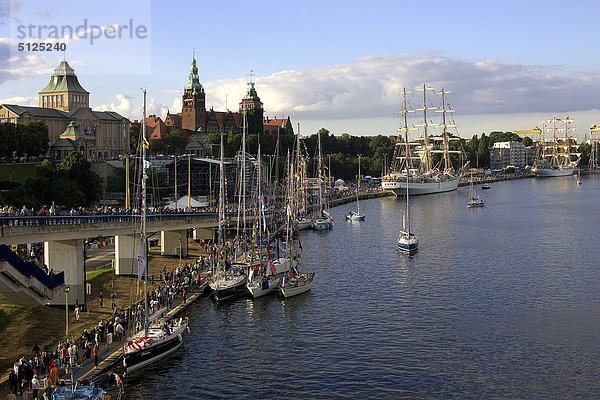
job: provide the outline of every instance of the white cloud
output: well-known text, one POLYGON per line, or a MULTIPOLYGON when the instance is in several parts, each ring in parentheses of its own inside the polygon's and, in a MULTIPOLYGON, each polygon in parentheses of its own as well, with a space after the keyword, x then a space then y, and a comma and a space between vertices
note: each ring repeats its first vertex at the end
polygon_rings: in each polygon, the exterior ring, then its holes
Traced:
POLYGON ((37 106, 38 104, 38 98, 36 97, 17 96, 13 97, 0 99, 0 104, 12 104, 30 106, 37 106))
MULTIPOLYGON (((143 106, 141 96, 134 100, 129 96, 125 94, 117 94, 114 102, 92 106, 93 109, 99 111, 114 111, 132 120, 141 120, 143 116, 143 106)), ((157 115, 164 119, 168 110, 172 112, 181 112, 181 100, 175 98, 170 108, 167 104, 152 98, 147 100, 146 115, 157 115), (174 107, 178 104, 178 108, 174 107)))
POLYGON ((21 52, 17 51, 17 42, 12 39, 4 37, 0 37, 0 84, 9 80, 18 80, 28 78, 32 76, 48 75, 48 72, 52 70, 55 66, 50 61, 36 53, 28 52, 21 52))
MULTIPOLYGON (((450 104, 457 109, 457 115, 518 113, 523 112, 541 112, 545 113, 586 110, 597 107, 597 94, 600 90, 600 73, 582 73, 574 75, 563 75, 558 67, 510 64, 494 60, 471 61, 454 59, 434 54, 424 54, 416 56, 401 55, 393 56, 366 57, 353 64, 328 66, 303 70, 290 70, 255 78, 257 91, 269 115, 285 113, 292 115, 297 119, 338 119, 384 117, 397 115, 400 105, 399 94, 403 86, 412 90, 424 81, 438 90, 443 86, 452 92, 449 98, 450 104)), ((211 104, 217 109, 225 109, 225 96, 228 95, 228 108, 235 109, 245 90, 245 81, 241 79, 226 79, 221 81, 206 83, 207 104, 211 104)), ((416 94, 411 102, 415 108, 419 101, 416 94)))

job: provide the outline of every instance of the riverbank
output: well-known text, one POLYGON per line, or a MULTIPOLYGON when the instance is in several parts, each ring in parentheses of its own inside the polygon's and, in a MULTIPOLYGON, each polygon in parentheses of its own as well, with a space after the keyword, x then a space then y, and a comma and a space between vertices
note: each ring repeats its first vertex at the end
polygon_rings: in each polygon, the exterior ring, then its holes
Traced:
MULTIPOLYGON (((528 173, 510 174, 500 174, 484 176, 473 176, 473 184, 482 184, 521 179, 534 178, 535 176, 533 173, 529 172, 528 173)), ((471 181, 471 176, 464 176, 460 179, 459 186, 466 186, 470 185, 471 181)))
MULTIPOLYGON (((65 307, 38 307, 0 306, 0 398, 4 398, 8 391, 8 374, 14 363, 24 356, 27 360, 31 356, 33 347, 36 343, 42 351, 55 351, 59 342, 65 340, 65 307)), ((116 294, 117 309, 125 309, 140 299, 141 294, 136 277, 126 277, 114 276, 111 266, 88 272, 88 282, 92 284, 92 293, 88 299, 88 312, 81 312, 79 322, 75 321, 73 310, 69 310, 69 338, 78 339, 84 330, 95 328, 100 320, 109 320, 112 316, 110 300, 112 292, 116 294), (99 305, 98 296, 101 290, 105 299, 103 307, 99 305)), ((182 265, 195 261, 197 257, 205 255, 204 249, 195 243, 190 243, 189 256, 181 259, 181 264, 179 258, 159 256, 159 249, 151 249, 151 256, 149 262, 149 273, 157 277, 165 268, 170 271, 182 265)), ((121 353, 123 341, 107 346, 102 342, 100 368, 95 369, 93 359, 87 359, 74 370, 77 379, 85 376, 89 378, 113 366, 118 359, 114 353, 121 353)), ((171 315, 175 315, 183 310, 179 305, 181 299, 176 299, 171 315)), ((194 292, 189 294, 186 303, 190 304, 199 296, 194 292)), ((149 289, 153 289, 156 285, 149 282, 149 289)))

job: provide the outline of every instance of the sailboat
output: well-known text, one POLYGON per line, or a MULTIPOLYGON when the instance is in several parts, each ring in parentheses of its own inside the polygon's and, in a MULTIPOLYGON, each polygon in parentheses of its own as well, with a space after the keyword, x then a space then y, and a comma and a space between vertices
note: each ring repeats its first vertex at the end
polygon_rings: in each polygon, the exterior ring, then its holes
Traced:
POLYGON ((422 112, 423 122, 413 126, 423 128, 423 136, 415 139, 415 143, 410 144, 416 148, 413 153, 420 162, 417 168, 412 167, 413 159, 408 159, 411 168, 407 168, 405 177, 403 166, 407 160, 407 154, 404 150, 404 145, 400 142, 396 143, 390 173, 382 177, 382 189, 390 190, 397 196, 403 196, 408 181, 411 195, 418 195, 431 194, 452 191, 457 189, 461 174, 455 171, 450 162, 450 154, 460 154, 460 151, 450 150, 450 140, 461 140, 457 137, 450 137, 448 129, 457 126, 448 122, 446 115, 455 111, 446 105, 446 95, 451 93, 442 89, 439 93, 425 84, 418 90, 423 92, 422 107, 416 110, 422 112), (430 91, 440 95, 442 104, 440 108, 428 106, 426 93, 430 91), (435 111, 442 114, 442 123, 433 125, 428 118, 428 111, 435 111), (442 129, 441 135, 432 135, 430 128, 438 127, 442 129), (440 165, 435 164, 434 154, 442 154, 440 165))
POLYGON ((357 210, 355 211, 351 211, 346 215, 346 219, 352 221, 364 221, 365 219, 365 215, 360 213, 360 206, 359 197, 361 176, 360 161, 360 156, 359 154, 358 161, 358 175, 356 193, 356 200, 357 210))
POLYGON ((297 182, 297 214, 295 219, 295 223, 299 231, 302 230, 311 228, 313 224, 313 215, 308 203, 308 196, 306 180, 307 176, 307 159, 306 150, 303 143, 300 139, 300 124, 298 124, 298 134, 296 140, 297 156, 296 157, 297 182))
MULTIPOLYGON (((277 275, 277 270, 271 257, 270 244, 268 238, 268 232, 266 232, 266 221, 264 211, 264 199, 262 195, 261 163, 260 140, 259 138, 257 157, 258 168, 256 206, 257 211, 254 225, 258 228, 254 230, 256 241, 258 245, 257 254, 258 252, 258 263, 252 263, 248 277, 248 281, 246 285, 247 290, 254 299, 276 291, 279 287, 281 282, 281 276, 277 275), (264 259, 262 246, 264 233, 267 233, 266 254, 266 259, 264 259)), ((252 252, 254 255, 254 248, 252 252)))
POLYGON ((311 290, 314 280, 315 272, 307 273, 299 273, 299 260, 301 248, 298 236, 294 234, 295 226, 295 215, 297 211, 298 204, 296 200, 296 194, 299 185, 298 176, 294 172, 295 168, 294 164, 298 163, 300 158, 299 149, 297 148, 296 155, 296 159, 290 163, 288 177, 286 216, 286 228, 285 235, 286 245, 285 252, 288 259, 289 270, 284 274, 280 288, 281 295, 286 298, 292 297, 311 290))
POLYGON ((540 145, 540 153, 531 170, 538 178, 568 176, 574 174, 574 166, 576 162, 572 161, 572 157, 579 159, 580 153, 573 152, 572 148, 576 146, 576 142, 570 133, 575 129, 571 126, 574 120, 568 116, 561 118, 553 116, 553 118, 545 123, 543 127, 540 145))
POLYGON ((246 278, 245 269, 232 264, 228 260, 228 247, 225 240, 225 195, 226 191, 225 184, 224 157, 224 148, 223 133, 221 133, 220 144, 220 181, 218 213, 219 218, 218 233, 217 253, 216 272, 209 283, 211 291, 211 297, 218 302, 233 299, 246 293, 246 278))
MULTIPOLYGON (((140 254, 138 260, 138 278, 143 279, 144 287, 144 319, 143 330, 128 338, 124 346, 123 365, 127 374, 151 364, 163 358, 176 351, 183 344, 183 334, 189 331, 187 319, 169 319, 161 318, 151 319, 148 298, 147 280, 148 272, 148 247, 146 229, 147 203, 146 196, 146 181, 148 177, 146 173, 147 164, 146 159, 146 151, 148 144, 146 137, 146 125, 142 122, 142 135, 140 142, 142 155, 141 178, 141 207, 142 213, 140 221, 140 254)), ((144 112, 142 121, 146 121, 146 92, 144 89, 144 112)))
POLYGON ((484 201, 482 197, 481 196, 476 194, 475 191, 473 184, 473 176, 471 175, 469 192, 467 206, 468 208, 483 207, 484 205, 484 201))
POLYGON ((320 132, 317 133, 318 139, 318 183, 319 187, 318 208, 318 213, 313 224, 313 228, 317 230, 327 230, 332 229, 333 225, 333 218, 329 212, 326 203, 327 196, 324 192, 324 180, 322 174, 322 153, 320 137, 320 132))
POLYGON ((401 231, 400 231, 397 244, 399 251, 411 255, 415 254, 418 250, 419 240, 411 231, 410 214, 410 188, 409 167, 411 158, 410 143, 408 139, 408 132, 410 129, 408 126, 407 115, 409 111, 407 104, 406 96, 408 93, 404 87, 403 93, 402 112, 403 126, 398 130, 400 131, 404 130, 405 136, 405 146, 406 162, 405 160, 406 178, 405 192, 406 198, 406 211, 403 215, 403 226, 401 231))

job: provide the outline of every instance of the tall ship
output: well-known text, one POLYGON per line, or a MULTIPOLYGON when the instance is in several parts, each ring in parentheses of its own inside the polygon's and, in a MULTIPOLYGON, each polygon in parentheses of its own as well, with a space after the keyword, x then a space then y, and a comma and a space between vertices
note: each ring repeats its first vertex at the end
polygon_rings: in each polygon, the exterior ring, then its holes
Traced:
POLYGON ((576 153, 577 145, 576 139, 573 136, 574 128, 572 125, 574 120, 568 116, 562 118, 554 116, 551 120, 547 121, 543 126, 541 134, 541 139, 539 143, 539 152, 537 160, 532 168, 532 172, 538 177, 556 177, 572 175, 579 162, 580 153, 576 153))
MULTIPOLYGON (((422 112, 422 122, 409 126, 401 126, 398 131, 422 129, 422 136, 410 140, 408 146, 400 140, 396 143, 390 171, 382 177, 382 189, 393 191, 396 196, 404 196, 408 187, 408 195, 418 195, 431 194, 452 191, 457 189, 461 173, 455 170, 450 159, 451 154, 461 154, 461 151, 450 149, 450 142, 460 138, 451 136, 448 130, 457 126, 448 121, 448 114, 455 112, 447 105, 446 97, 450 92, 443 90, 436 92, 425 84, 417 90, 422 92, 422 106, 415 110, 409 110, 406 101, 403 101, 403 108, 402 113, 410 113, 417 111, 422 112), (434 107, 428 104, 427 95, 428 91, 441 96, 441 107, 434 107), (441 114, 441 123, 434 123, 430 121, 429 114, 433 112, 441 114), (433 129, 440 129, 441 133, 435 134, 433 129)), ((410 92, 403 91, 405 96, 410 92)), ((404 118, 403 123, 408 124, 404 118)))

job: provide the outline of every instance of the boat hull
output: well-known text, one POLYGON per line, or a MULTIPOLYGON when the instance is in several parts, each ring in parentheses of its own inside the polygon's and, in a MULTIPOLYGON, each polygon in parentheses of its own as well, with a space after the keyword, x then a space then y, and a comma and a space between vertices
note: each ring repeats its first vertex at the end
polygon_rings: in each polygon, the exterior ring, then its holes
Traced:
POLYGON ((574 168, 564 168, 560 169, 544 168, 533 168, 532 171, 536 177, 542 178, 549 177, 554 177, 569 176, 574 174, 574 168))
POLYGON ((306 219, 300 219, 296 221, 299 230, 303 230, 311 228, 312 224, 313 224, 312 220, 306 219))
POLYGON ((284 298, 288 298, 310 291, 312 287, 314 280, 314 274, 311 274, 310 279, 302 283, 298 283, 296 287, 294 284, 290 284, 287 282, 282 286, 280 287, 280 291, 284 298))
POLYGON ((255 282, 247 284, 247 289, 250 294, 253 298, 257 298, 277 291, 279 289, 281 282, 281 277, 276 277, 271 279, 267 280, 268 284, 264 286, 263 282, 255 282))
POLYGON ((246 279, 231 280, 224 281, 222 280, 211 282, 210 286, 212 290, 211 297, 218 302, 222 301, 231 300, 246 294, 247 291, 246 286, 246 279))
MULTIPOLYGON (((432 194, 453 191, 457 189, 459 182, 459 177, 457 176, 450 179, 424 182, 414 181, 409 182, 408 192, 410 196, 432 194)), ((382 182, 383 189, 390 190, 398 197, 406 195, 406 180, 400 181, 386 181, 382 182)))
POLYGON ((419 242, 415 235, 407 233, 403 231, 398 239, 397 247, 400 252, 411 255, 415 254, 418 250, 419 242))
POLYGON ((177 351, 183 343, 183 339, 181 331, 179 331, 167 339, 150 347, 133 352, 124 354, 123 363, 127 374, 145 367, 177 351))
POLYGON ((346 219, 350 221, 365 221, 365 215, 361 214, 353 213, 346 215, 346 219))
POLYGON ((332 229, 333 225, 333 221, 327 218, 322 218, 324 219, 318 218, 313 224, 313 229, 318 230, 328 230, 332 229))

